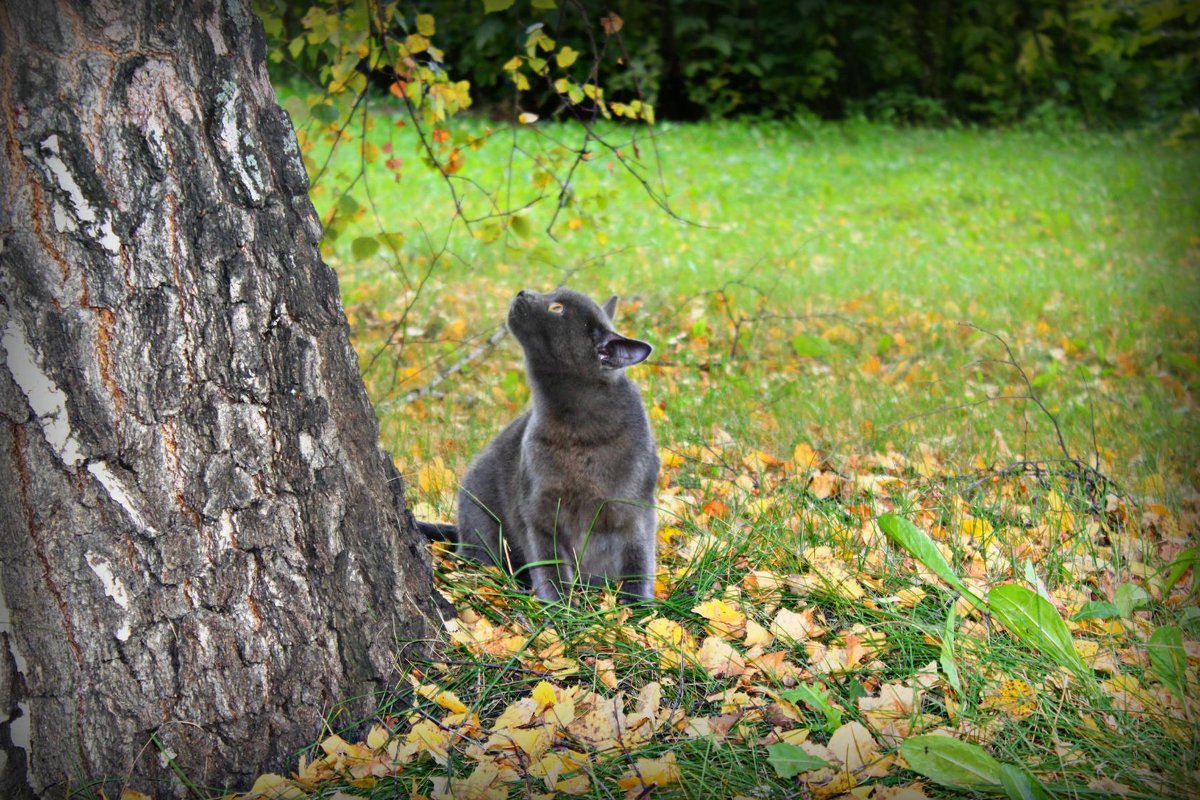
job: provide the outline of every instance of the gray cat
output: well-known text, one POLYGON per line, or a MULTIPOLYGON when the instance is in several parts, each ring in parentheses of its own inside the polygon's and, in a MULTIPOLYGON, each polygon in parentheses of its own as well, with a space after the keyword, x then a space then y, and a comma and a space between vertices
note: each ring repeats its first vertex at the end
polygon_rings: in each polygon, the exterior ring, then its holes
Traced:
POLYGON ((510 423, 476 458, 462 482, 458 498, 458 527, 418 523, 427 536, 457 540, 459 553, 491 562, 511 571, 543 601, 558 601, 576 580, 590 584, 622 580, 621 599, 625 602, 653 598, 656 536, 654 499, 659 463, 649 423, 638 389, 622 370, 645 359, 652 351, 650 344, 618 335, 611 325, 618 297, 613 297, 602 307, 578 292, 562 289, 544 295, 521 290, 511 304, 507 326, 523 348, 533 406, 510 423))

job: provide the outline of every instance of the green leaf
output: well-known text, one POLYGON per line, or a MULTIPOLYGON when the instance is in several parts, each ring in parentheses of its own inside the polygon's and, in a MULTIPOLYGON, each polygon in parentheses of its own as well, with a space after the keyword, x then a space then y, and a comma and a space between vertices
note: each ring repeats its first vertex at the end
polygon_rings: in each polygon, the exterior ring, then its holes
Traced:
POLYGON ((338 120, 340 115, 338 110, 334 105, 325 103, 318 103, 312 107, 310 114, 321 123, 332 123, 338 120))
POLYGON ((955 605, 951 604, 946 618, 939 656, 939 661, 950 685, 958 694, 962 696, 962 687, 954 652, 956 620, 956 610, 955 605))
POLYGON ((831 733, 842 725, 842 711, 831 703, 829 691, 816 685, 798 684, 795 688, 779 693, 781 698, 794 702, 802 702, 823 714, 826 719, 826 730, 831 733))
POLYGON ((949 787, 998 787, 1002 785, 1002 764, 977 745, 946 736, 936 735, 919 735, 905 739, 899 751, 911 769, 936 782, 949 787))
POLYGON ((304 48, 306 41, 304 35, 293 38, 288 46, 288 50, 292 58, 294 59, 298 58, 300 53, 304 48))
POLYGON ((528 237, 531 232, 531 227, 528 219, 524 215, 516 214, 510 217, 510 226, 515 233, 521 237, 528 237))
POLYGON ((801 333, 793 338, 791 344, 797 356, 803 358, 818 358, 827 354, 831 348, 827 341, 814 335, 801 333))
POLYGON ((1102 601, 1090 601, 1084 604, 1071 618, 1072 621, 1081 621, 1091 619, 1108 619, 1120 616, 1120 611, 1116 605, 1108 601, 1100 600, 1102 601))
POLYGON ((881 516, 878 520, 879 526, 890 539, 903 548, 911 555, 975 605, 984 608, 983 602, 962 583, 933 541, 930 537, 905 518, 889 513, 881 516))
POLYGON ((483 0, 484 10, 488 14, 506 10, 514 5, 515 0, 483 0))
POLYGON ((377 237, 382 244, 386 244, 391 249, 398 250, 402 247, 405 240, 405 234, 402 232, 382 232, 377 237))
POLYGON ((1127 582, 1121 584, 1117 589, 1114 596, 1114 602, 1119 611, 1120 616, 1127 619, 1131 617, 1134 611, 1146 605, 1151 601, 1147 592, 1135 583, 1127 582))
POLYGON ((1161 682, 1182 701, 1184 697, 1184 689, 1186 677, 1187 657, 1183 644, 1182 631, 1177 626, 1164 626, 1156 630, 1149 639, 1148 647, 1152 670, 1161 682))
POLYGON ((1163 589, 1164 594, 1170 591, 1189 569, 1193 569, 1193 583, 1195 587, 1200 581, 1200 547, 1193 546, 1181 551, 1170 565, 1163 589))
POLYGON ((557 8, 557 0, 532 0, 532 6, 534 9, 545 10, 552 10, 557 8))
POLYGON ((364 260, 375 254, 380 249, 380 243, 376 238, 368 236, 355 238, 351 246, 352 254, 356 260, 364 260))
POLYGON ((1011 800, 1049 800, 1049 795, 1040 782, 1035 777, 1019 766, 1002 762, 1000 771, 1001 784, 1007 797, 1011 800))
POLYGON ((768 746, 768 760, 778 776, 784 778, 790 778, 801 773, 830 766, 829 762, 809 754, 798 746, 783 742, 768 746))
POLYGON ((1008 631, 1024 643, 1037 649, 1053 659, 1059 664, 1073 669, 1084 675, 1088 670, 1082 659, 1074 648, 1068 628, 1052 604, 1034 592, 1019 584, 1005 584, 993 588, 989 591, 987 604, 992 613, 1008 631))

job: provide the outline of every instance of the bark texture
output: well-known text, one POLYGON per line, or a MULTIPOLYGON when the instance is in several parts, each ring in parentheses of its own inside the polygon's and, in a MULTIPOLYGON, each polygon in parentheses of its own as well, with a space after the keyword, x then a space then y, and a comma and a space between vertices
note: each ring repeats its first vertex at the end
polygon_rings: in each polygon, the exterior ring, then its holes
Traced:
POLYGON ((296 750, 315 740, 334 704, 359 696, 353 714, 368 714, 371 693, 386 688, 406 647, 431 635, 430 568, 404 507, 402 483, 378 442, 378 428, 360 378, 334 276, 318 255, 319 230, 292 128, 268 84, 262 30, 243 0, 22 0, 0 3, 0 359, 0 586, 7 609, 0 605, 0 796, 65 795, 94 780, 115 779, 161 796, 179 792, 174 767, 202 786, 244 786, 262 770, 294 767, 296 750))

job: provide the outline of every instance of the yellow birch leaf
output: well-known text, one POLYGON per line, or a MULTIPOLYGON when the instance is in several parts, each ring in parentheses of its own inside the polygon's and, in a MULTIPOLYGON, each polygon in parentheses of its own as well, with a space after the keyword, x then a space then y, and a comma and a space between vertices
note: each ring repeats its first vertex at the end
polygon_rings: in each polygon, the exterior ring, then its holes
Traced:
MULTIPOLYGON (((305 797, 305 793, 290 780, 280 775, 272 773, 267 773, 258 777, 249 792, 242 797, 269 800, 294 800, 305 797)), ((124 790, 121 796, 122 800, 127 800, 124 790)))
POLYGON ((429 49, 430 43, 428 38, 420 33, 407 35, 404 44, 409 54, 414 55, 425 51, 429 49))
POLYGON ((720 599, 713 599, 693 607, 692 611, 708 620, 710 629, 715 633, 729 637, 740 637, 745 627, 746 617, 744 613, 720 599))
POLYGON ((879 745, 873 738, 868 729, 859 722, 853 721, 841 725, 832 735, 827 746, 849 771, 857 771, 867 764, 876 760, 879 754, 879 745))
POLYGON ((366 738, 366 744, 372 751, 378 751, 384 748, 388 743, 391 738, 391 734, 384 728, 380 725, 376 724, 370 730, 366 738))
POLYGON ((418 747, 419 751, 426 752, 440 764, 446 764, 448 759, 449 736, 433 721, 424 719, 414 724, 407 735, 408 741, 415 743, 418 747))
POLYGON ((713 677, 732 676, 740 676, 745 672, 746 662, 743 656, 725 640, 717 636, 709 636, 703 642, 698 652, 697 657, 700 663, 713 677))
POLYGON ((580 53, 569 46, 564 46, 556 56, 556 60, 560 68, 569 68, 577 59, 580 53))
POLYGON ((798 613, 782 607, 777 613, 771 624, 769 632, 774 636, 793 643, 802 643, 815 633, 820 628, 813 621, 813 609, 798 613))
POLYGON ((536 702, 537 711, 541 711, 552 705, 556 702, 556 697, 553 685, 546 681, 541 681, 536 685, 531 694, 532 699, 536 702))
POLYGON ((647 644, 659 653, 661 663, 664 667, 671 668, 680 666, 680 657, 687 660, 694 659, 695 646, 691 635, 676 622, 662 618, 655 618, 645 625, 647 644))
POLYGON ((435 19, 431 14, 419 14, 416 18, 416 26, 419 33, 426 37, 432 37, 435 33, 436 28, 435 19))
POLYGON ((804 474, 813 469, 817 469, 820 463, 820 457, 816 450, 806 443, 802 442, 796 445, 793 451, 793 462, 796 468, 800 473, 804 474))
POLYGON ((743 643, 748 647, 762 646, 764 647, 771 644, 774 639, 774 635, 766 628, 753 620, 748 619, 746 625, 746 634, 743 643))
POLYGON ((626 798, 644 797, 649 796, 653 787, 660 787, 676 783, 680 780, 680 773, 677 766, 675 753, 671 751, 656 759, 636 759, 636 766, 627 771, 624 777, 618 779, 618 786, 626 790, 626 798))
POLYGON ((537 711, 536 701, 531 697, 526 697, 518 700, 508 706, 496 719, 491 726, 491 730, 496 731, 528 725, 537 711))
POLYGON ((619 684, 616 676, 614 659, 609 658, 607 659, 597 659, 595 666, 597 676, 600 682, 609 688, 615 690, 619 684))

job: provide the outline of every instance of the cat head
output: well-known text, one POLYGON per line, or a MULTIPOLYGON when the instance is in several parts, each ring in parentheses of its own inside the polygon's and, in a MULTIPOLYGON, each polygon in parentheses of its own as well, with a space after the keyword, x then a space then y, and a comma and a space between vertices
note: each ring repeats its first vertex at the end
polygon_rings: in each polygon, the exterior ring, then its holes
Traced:
POLYGON ((602 307, 583 294, 567 289, 559 289, 545 294, 523 290, 513 299, 508 316, 508 327, 524 350, 528 367, 535 374, 612 378, 622 369, 645 360, 653 349, 645 342, 624 337, 612 330, 612 322, 618 298, 614 295, 602 307))

